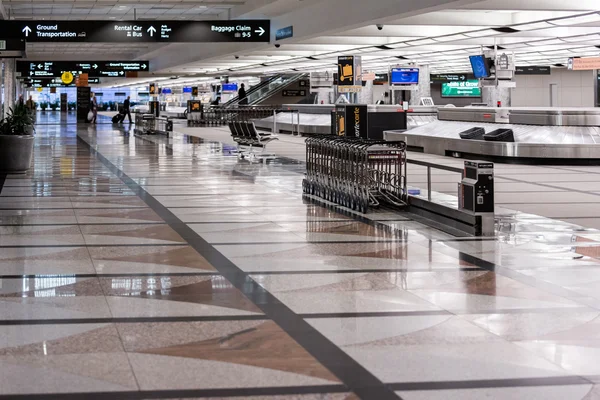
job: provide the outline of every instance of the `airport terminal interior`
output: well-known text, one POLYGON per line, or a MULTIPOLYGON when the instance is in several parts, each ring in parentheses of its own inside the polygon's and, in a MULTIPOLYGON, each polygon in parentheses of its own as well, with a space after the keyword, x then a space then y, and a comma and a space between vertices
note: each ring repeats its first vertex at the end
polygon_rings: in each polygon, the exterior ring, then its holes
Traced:
POLYGON ((425 400, 600 400, 600 1, 591 0, 0 0, 0 400, 74 399, 425 400))

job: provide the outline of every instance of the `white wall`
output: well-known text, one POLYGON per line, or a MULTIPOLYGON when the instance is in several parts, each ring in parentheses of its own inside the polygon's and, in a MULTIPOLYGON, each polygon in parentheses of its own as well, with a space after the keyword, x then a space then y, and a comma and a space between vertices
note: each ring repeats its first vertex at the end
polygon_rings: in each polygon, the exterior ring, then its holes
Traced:
POLYGON ((536 107, 546 107, 550 106, 550 84, 558 84, 558 104, 555 106, 568 107, 595 107, 594 90, 594 71, 572 71, 565 68, 552 68, 551 75, 516 75, 516 81, 517 87, 512 90, 512 106, 517 107, 527 106, 536 107))

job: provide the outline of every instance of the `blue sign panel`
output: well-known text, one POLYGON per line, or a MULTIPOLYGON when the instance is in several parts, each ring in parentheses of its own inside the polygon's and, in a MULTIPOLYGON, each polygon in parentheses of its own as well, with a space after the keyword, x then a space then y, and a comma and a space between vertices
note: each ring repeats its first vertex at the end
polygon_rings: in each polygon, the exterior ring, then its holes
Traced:
POLYGON ((284 39, 293 37, 293 26, 290 26, 276 30, 276 40, 282 40, 284 39))
POLYGON ((225 92, 236 92, 238 91, 238 87, 237 83, 231 83, 229 84, 223 84, 222 87, 222 91, 225 92))

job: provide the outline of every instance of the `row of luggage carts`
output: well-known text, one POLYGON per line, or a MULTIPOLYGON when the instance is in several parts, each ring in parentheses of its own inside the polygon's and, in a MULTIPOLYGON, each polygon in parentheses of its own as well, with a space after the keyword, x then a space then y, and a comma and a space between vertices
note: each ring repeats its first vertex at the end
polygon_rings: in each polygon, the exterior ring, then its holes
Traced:
POLYGON ((245 107, 232 109, 228 109, 215 107, 206 109, 200 112, 187 113, 187 122, 188 126, 222 126, 227 125, 233 121, 246 121, 266 118, 273 115, 277 108, 271 107, 245 107))
POLYGON ((303 193, 313 195, 360 212, 366 213, 370 207, 378 207, 382 202, 394 206, 404 206, 406 197, 406 142, 391 142, 368 140, 357 138, 327 136, 307 137, 306 144, 307 173, 303 183, 303 193))
POLYGON ((474 127, 459 133, 461 139, 472 140, 480 140, 496 142, 515 142, 513 130, 511 129, 502 128, 494 130, 488 133, 486 133, 484 128, 480 127, 474 127))
POLYGON ((138 113, 135 117, 136 126, 133 133, 144 135, 155 134, 165 134, 168 138, 173 131, 173 122, 170 118, 166 117, 157 117, 152 114, 142 114, 138 113))

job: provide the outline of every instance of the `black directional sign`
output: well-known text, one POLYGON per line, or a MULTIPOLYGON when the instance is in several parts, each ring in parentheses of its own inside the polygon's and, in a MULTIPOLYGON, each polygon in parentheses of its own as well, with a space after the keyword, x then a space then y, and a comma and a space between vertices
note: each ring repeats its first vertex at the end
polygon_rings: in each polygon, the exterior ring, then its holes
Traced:
POLYGON ((469 78, 464 74, 430 74, 430 81, 433 82, 463 82, 467 80, 469 78))
POLYGON ((75 74, 86 73, 91 77, 124 77, 127 71, 149 71, 149 61, 88 61, 84 62, 74 61, 28 61, 18 61, 16 70, 25 76, 34 77, 58 77, 65 71, 73 72, 75 74))
MULTIPOLYGON (((60 78, 27 78, 21 77, 22 83, 28 87, 66 87, 75 86, 75 82, 69 85, 66 85, 61 82, 60 78)), ((101 83, 99 78, 89 78, 88 81, 89 84, 97 84, 101 83)))
POLYGON ((25 39, 30 42, 114 42, 131 43, 154 42, 180 43, 193 42, 270 42, 270 20, 217 20, 215 21, 131 21, 127 22, 121 21, 116 22, 104 21, 3 21, 0 25, 0 38, 7 39, 25 39))

